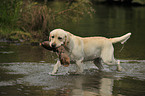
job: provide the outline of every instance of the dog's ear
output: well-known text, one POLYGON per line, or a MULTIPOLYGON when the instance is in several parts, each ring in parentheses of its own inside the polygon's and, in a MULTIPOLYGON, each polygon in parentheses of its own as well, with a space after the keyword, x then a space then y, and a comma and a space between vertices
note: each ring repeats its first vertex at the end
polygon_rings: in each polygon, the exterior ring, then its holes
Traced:
POLYGON ((68 38, 66 34, 65 39, 64 45, 67 46, 68 38))
POLYGON ((65 41, 64 44, 66 47, 69 42, 69 35, 68 33, 65 37, 65 41))

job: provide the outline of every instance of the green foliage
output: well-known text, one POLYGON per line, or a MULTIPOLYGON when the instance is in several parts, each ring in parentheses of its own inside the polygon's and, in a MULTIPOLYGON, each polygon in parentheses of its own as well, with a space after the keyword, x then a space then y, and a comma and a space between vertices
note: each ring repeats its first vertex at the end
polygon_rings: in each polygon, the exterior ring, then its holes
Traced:
POLYGON ((2 0, 0 4, 0 15, 1 13, 0 18, 1 26, 3 24, 8 25, 15 26, 16 23, 20 16, 20 11, 22 4, 22 0, 2 0))
POLYGON ((67 25, 67 22, 75 22, 80 20, 84 15, 89 14, 91 17, 92 12, 94 12, 94 10, 91 6, 91 4, 89 0, 78 0, 74 2, 67 2, 61 1, 49 2, 48 5, 44 4, 42 4, 35 2, 30 2, 24 3, 25 7, 24 7, 22 12, 21 19, 19 21, 19 27, 24 30, 22 31, 30 32, 32 35, 33 39, 40 38, 46 39, 45 36, 48 36, 50 30, 55 29, 53 28, 63 27, 67 25))
POLYGON ((1 0, 0 7, 0 38, 4 38, 8 39, 10 35, 9 34, 13 31, 18 30, 17 23, 17 22, 19 19, 21 14, 20 14, 22 3, 23 5, 23 0, 1 0))
POLYGON ((48 4, 41 3, 35 2, 31 0, 3 0, 0 4, 0 23, 1 27, 0 28, 1 29, 0 34, 6 34, 8 33, 11 39, 26 39, 27 41, 27 36, 34 39, 46 39, 48 35, 50 30, 55 29, 53 28, 63 27, 67 25, 67 22, 76 22, 80 20, 84 15, 89 14, 91 17, 92 12, 94 12, 94 11, 89 0, 73 0, 59 1, 48 2, 48 4), (26 32, 32 35, 30 36, 27 34, 23 34, 26 32), (12 30, 4 30, 4 28, 7 28, 12 30), (21 29, 21 31, 18 31, 14 29, 21 29), (15 36, 14 34, 13 32, 15 32, 15 36), (24 36, 22 35, 26 35, 26 37, 24 36), (52 4, 53 6, 50 5, 52 4))
POLYGON ((57 22, 61 22, 65 20, 69 20, 73 22, 79 21, 83 16, 88 15, 92 16, 93 11, 94 13, 94 8, 93 10, 92 5, 90 1, 88 0, 77 0, 74 2, 69 2, 64 6, 66 6, 65 9, 61 10, 61 11, 56 13, 55 15, 56 19, 61 20, 57 22))

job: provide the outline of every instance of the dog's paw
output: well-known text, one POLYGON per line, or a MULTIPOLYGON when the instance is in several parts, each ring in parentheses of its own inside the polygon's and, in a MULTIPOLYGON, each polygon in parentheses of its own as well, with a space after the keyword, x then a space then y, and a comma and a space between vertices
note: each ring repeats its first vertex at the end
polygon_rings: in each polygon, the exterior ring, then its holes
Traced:
POLYGON ((54 76, 58 74, 55 73, 49 73, 49 75, 54 76))
POLYGON ((122 70, 122 68, 120 64, 120 60, 118 60, 117 63, 118 64, 117 67, 117 71, 121 72, 122 70))

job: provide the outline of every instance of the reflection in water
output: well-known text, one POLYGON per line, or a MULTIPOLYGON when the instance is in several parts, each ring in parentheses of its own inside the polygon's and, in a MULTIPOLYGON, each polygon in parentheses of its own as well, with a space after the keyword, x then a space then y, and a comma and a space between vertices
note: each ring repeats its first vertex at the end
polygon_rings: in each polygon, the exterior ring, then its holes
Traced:
POLYGON ((112 80, 108 78, 104 78, 101 80, 101 84, 100 91, 101 96, 112 96, 112 92, 113 80, 112 80))
POLYGON ((6 63, 11 62, 37 62, 41 61, 44 62, 42 61, 51 62, 56 62, 53 60, 57 58, 56 57, 55 53, 49 52, 51 51, 46 50, 43 48, 39 46, 32 46, 28 44, 19 45, 15 44, 10 44, 0 43, 1 47, 2 46, 4 47, 0 48, 0 62, 8 62, 6 63))
POLYGON ((85 81, 81 79, 80 83, 79 81, 75 81, 78 83, 75 85, 77 88, 73 89, 71 95, 74 96, 99 96, 97 95, 102 96, 112 96, 112 92, 113 80, 108 78, 99 78, 101 79, 95 78, 93 77, 94 80, 89 80, 89 84, 88 82, 83 82, 85 81))
MULTIPOLYGON (((103 96, 111 96, 112 94, 112 80, 107 78, 103 78, 98 80, 97 77, 95 81, 91 81, 91 79, 89 83, 87 82, 83 82, 85 81, 81 79, 81 81, 75 81, 78 83, 75 85, 75 89, 72 90, 71 95, 72 96, 94 96, 98 95, 103 96)), ((93 79, 95 79, 94 77, 93 79)))
POLYGON ((123 78, 119 80, 115 80, 114 82, 113 91, 114 89, 113 93, 114 95, 121 94, 127 96, 144 96, 145 94, 145 89, 144 91, 145 87, 145 80, 140 80, 136 78, 136 79, 133 77, 126 77, 124 78, 123 78))
MULTIPOLYGON (((119 94, 121 95, 119 96, 125 95, 132 94, 131 96, 137 96, 135 95, 143 96, 143 94, 145 94, 144 88, 145 84, 145 76, 144 76, 145 61, 138 61, 140 60, 133 61, 123 60, 120 62, 123 62, 122 66, 125 70, 123 72, 109 71, 105 72, 100 72, 96 69, 94 64, 88 64, 84 65, 84 66, 89 68, 86 68, 84 73, 80 75, 68 74, 68 72, 67 68, 61 66, 60 71, 59 69, 60 74, 53 76, 49 75, 48 73, 52 71, 53 66, 49 63, 26 62, 8 63, 0 63, 0 74, 1 72, 0 78, 1 76, 0 83, 0 94, 3 95, 20 95, 22 94, 30 96, 35 95, 44 96, 42 95, 55 96, 85 96, 115 96, 119 94), (141 67, 139 69, 135 68, 136 64, 141 67), (127 65, 131 65, 133 67, 131 67, 127 65), (135 91, 135 93, 132 93, 132 91, 135 91)), ((75 65, 70 65, 69 68, 73 69, 75 65)))

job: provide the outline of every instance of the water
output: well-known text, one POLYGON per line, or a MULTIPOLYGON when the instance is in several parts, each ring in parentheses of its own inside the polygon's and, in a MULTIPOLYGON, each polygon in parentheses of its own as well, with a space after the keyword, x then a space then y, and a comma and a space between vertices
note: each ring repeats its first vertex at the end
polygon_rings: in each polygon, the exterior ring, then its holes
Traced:
POLYGON ((49 75, 57 59, 57 55, 46 50, 39 46, 33 46, 29 44, 9 43, 0 43, 0 96, 37 96, 35 95, 42 96, 144 96, 145 94, 145 49, 144 41, 145 42, 144 36, 145 32, 144 24, 145 25, 145 7, 122 7, 112 6, 96 5, 96 12, 91 19, 87 17, 83 18, 80 23, 74 24, 70 22, 69 26, 63 28, 75 34, 81 36, 94 36, 98 35, 108 37, 120 36, 128 32, 133 32, 131 37, 124 46, 120 44, 114 44, 115 50, 115 57, 121 61, 121 65, 123 68, 123 72, 117 72, 114 65, 109 69, 106 65, 106 69, 102 72, 98 71, 96 66, 90 62, 84 63, 84 68, 85 70, 83 74, 77 75, 71 74, 68 72, 69 70, 73 71, 76 69, 75 65, 71 65, 68 67, 61 67, 57 75, 53 76, 49 75))

